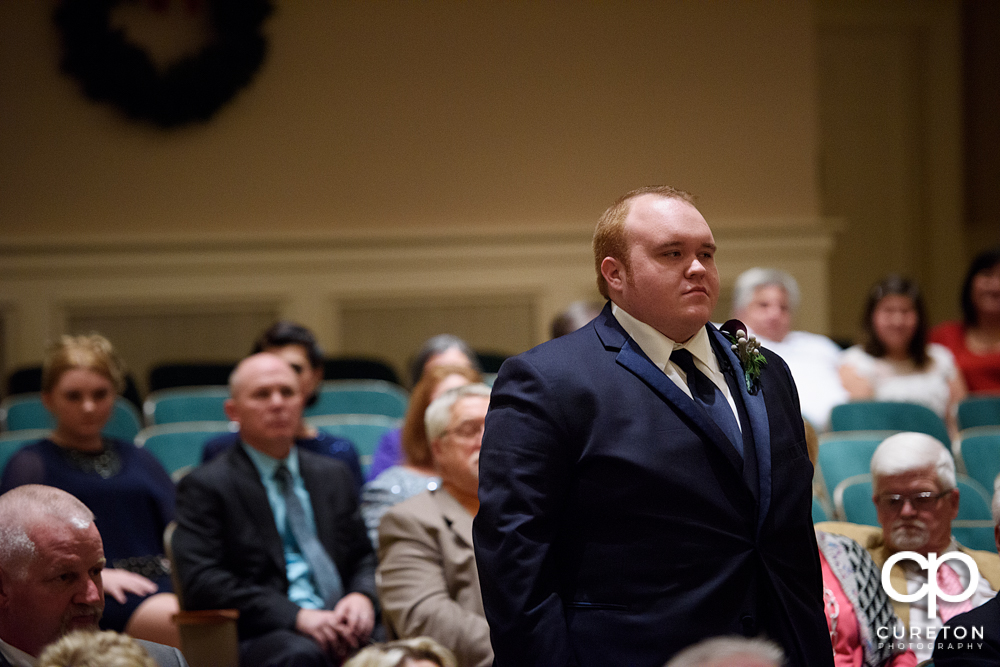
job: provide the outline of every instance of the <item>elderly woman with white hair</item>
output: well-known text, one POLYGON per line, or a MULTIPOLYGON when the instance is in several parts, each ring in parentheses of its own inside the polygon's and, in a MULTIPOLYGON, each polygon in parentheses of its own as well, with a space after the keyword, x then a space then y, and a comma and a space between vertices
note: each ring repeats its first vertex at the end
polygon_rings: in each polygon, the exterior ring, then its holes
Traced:
POLYGON ((791 330, 793 317, 800 300, 799 286, 790 274, 778 269, 755 267, 739 275, 734 286, 732 314, 746 325, 765 347, 777 353, 788 365, 798 390, 802 415, 819 432, 827 429, 832 408, 847 401, 848 396, 841 383, 838 371, 842 348, 825 336, 808 332, 791 330))

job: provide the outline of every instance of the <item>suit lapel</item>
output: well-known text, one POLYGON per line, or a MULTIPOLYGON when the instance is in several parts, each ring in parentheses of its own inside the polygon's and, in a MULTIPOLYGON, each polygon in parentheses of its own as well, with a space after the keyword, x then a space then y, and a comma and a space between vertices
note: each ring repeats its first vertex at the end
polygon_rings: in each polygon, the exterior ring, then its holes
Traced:
POLYGON ((439 508, 446 523, 459 540, 471 548, 473 547, 472 535, 473 517, 445 489, 441 488, 431 494, 439 508))
POLYGON ((708 324, 709 334, 732 392, 735 386, 739 395, 734 393, 734 397, 738 402, 741 398, 749 420, 750 430, 757 459, 759 495, 758 526, 762 525, 769 510, 771 495, 771 456, 769 423, 765 401, 763 383, 755 394, 750 394, 747 389, 739 359, 732 350, 728 339, 712 325, 708 324))
POLYGON ((266 492, 257 469, 242 448, 240 443, 225 454, 230 457, 235 473, 233 477, 237 494, 260 534, 261 542, 282 574, 287 571, 282 546, 282 539, 277 530, 275 519, 268 500, 266 492))
POLYGON ((704 409, 699 406, 657 367, 621 327, 611 313, 610 303, 594 323, 598 334, 607 348, 619 350, 616 361, 643 381, 666 402, 689 419, 702 439, 713 444, 742 476, 743 459, 725 434, 711 418, 704 409))

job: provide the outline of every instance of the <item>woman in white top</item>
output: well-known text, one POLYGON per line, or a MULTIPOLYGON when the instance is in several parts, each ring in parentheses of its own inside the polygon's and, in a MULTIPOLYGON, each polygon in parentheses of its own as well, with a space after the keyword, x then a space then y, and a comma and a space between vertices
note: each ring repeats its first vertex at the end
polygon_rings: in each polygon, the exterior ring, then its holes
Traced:
POLYGON ((845 351, 842 356, 840 370, 841 379, 852 400, 871 400, 909 402, 925 405, 947 421, 950 431, 955 432, 954 407, 967 393, 951 352, 943 346, 927 342, 927 330, 924 307, 919 289, 914 281, 893 274, 875 285, 870 292, 863 319, 864 342, 845 351))

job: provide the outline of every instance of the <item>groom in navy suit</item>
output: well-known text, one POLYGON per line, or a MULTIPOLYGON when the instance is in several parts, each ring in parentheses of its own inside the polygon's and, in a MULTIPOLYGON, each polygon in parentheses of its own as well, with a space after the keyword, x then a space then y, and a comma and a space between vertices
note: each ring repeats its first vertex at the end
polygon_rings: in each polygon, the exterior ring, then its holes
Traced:
POLYGON ((476 558, 497 667, 625 666, 658 667, 686 646, 716 634, 765 635, 781 644, 792 667, 833 667, 832 650, 824 614, 821 574, 811 516, 811 473, 796 390, 785 363, 768 351, 759 377, 744 378, 744 366, 724 336, 708 321, 719 296, 713 233, 687 193, 665 187, 648 187, 626 194, 602 216, 593 236, 599 288, 610 301, 593 323, 511 359, 504 363, 494 386, 480 460, 480 509, 474 524, 476 558))

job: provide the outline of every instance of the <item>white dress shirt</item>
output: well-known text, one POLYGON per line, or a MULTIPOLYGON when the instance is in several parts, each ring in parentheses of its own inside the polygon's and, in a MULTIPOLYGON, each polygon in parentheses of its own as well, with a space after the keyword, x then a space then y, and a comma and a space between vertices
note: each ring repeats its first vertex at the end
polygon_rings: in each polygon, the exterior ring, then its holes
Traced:
POLYGON ((696 334, 686 341, 675 342, 651 326, 635 318, 613 303, 611 312, 622 327, 657 367, 688 396, 692 396, 687 383, 686 373, 669 359, 675 348, 686 348, 692 353, 696 367, 704 374, 720 389, 729 404, 741 432, 742 426, 734 399, 714 353, 706 327, 701 327, 696 334))
POLYGON ((0 650, 9 663, 15 667, 36 667, 37 663, 37 658, 31 656, 17 648, 12 646, 0 639, 0 650))

